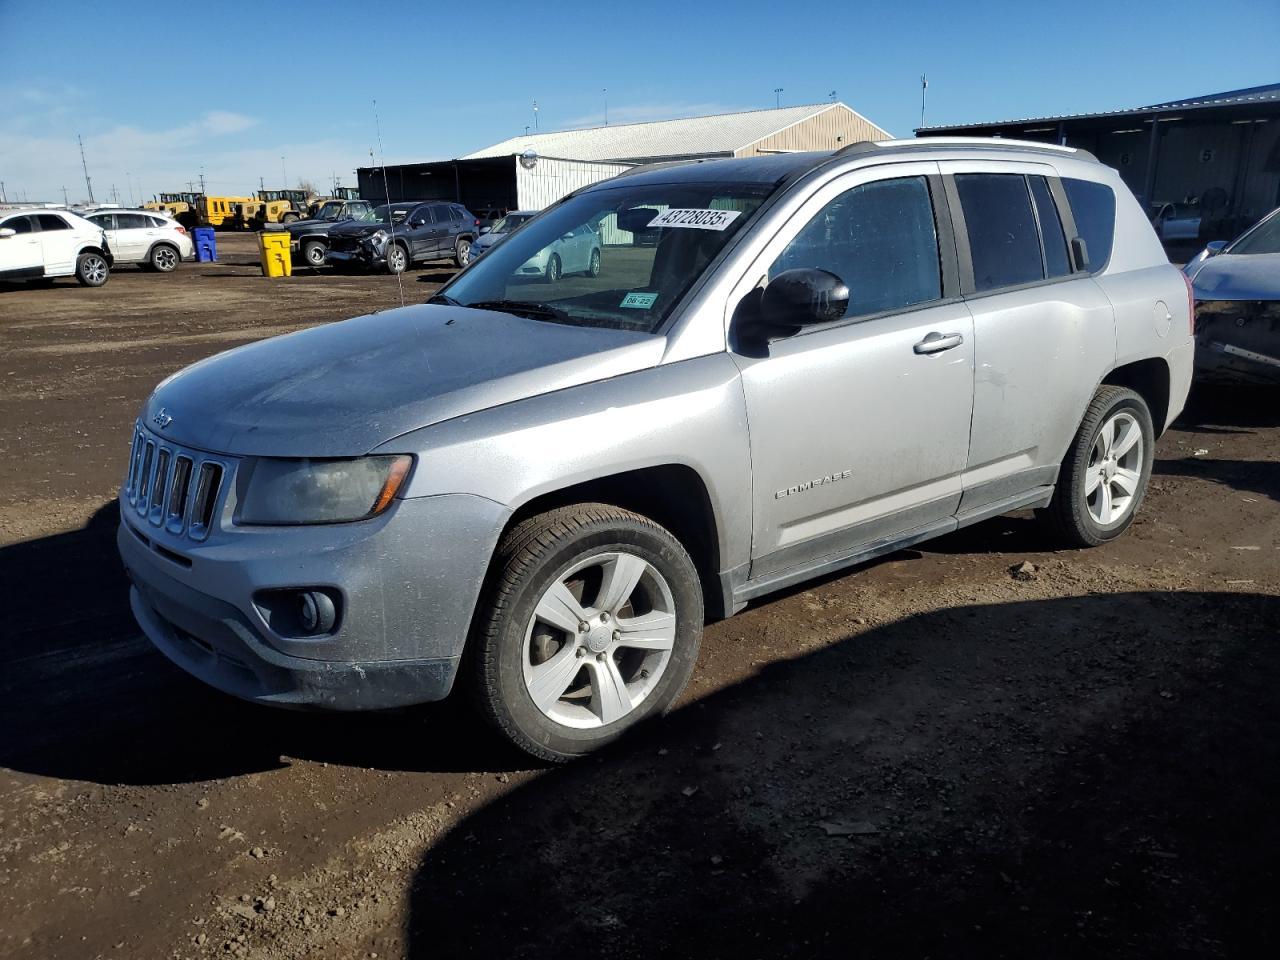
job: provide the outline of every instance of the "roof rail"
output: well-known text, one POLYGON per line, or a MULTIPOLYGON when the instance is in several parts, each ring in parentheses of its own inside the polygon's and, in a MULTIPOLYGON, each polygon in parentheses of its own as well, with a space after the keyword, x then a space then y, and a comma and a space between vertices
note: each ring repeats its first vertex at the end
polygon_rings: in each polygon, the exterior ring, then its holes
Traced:
POLYGON ((1096 157, 1087 150, 1042 142, 994 137, 935 137, 927 136, 913 139, 874 141, 858 141, 841 148, 832 156, 843 156, 873 154, 883 151, 902 151, 954 147, 965 147, 977 149, 993 149, 1035 153, 1065 154, 1082 159, 1097 162, 1096 157))

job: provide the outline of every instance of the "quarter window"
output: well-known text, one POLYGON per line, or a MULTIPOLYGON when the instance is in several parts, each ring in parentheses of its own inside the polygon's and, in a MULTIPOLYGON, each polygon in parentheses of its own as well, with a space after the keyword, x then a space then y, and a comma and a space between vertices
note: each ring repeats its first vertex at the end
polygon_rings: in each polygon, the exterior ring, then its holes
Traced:
POLYGON ((857 186, 833 199, 794 237, 768 270, 770 278, 792 268, 820 268, 838 276, 850 289, 850 303, 845 317, 863 316, 899 309, 941 298, 939 249, 928 185, 924 176, 877 181, 857 186))
POLYGON ((1020 175, 998 174, 959 174, 954 179, 963 210, 973 269, 974 288, 978 292, 1042 280, 1044 275, 1038 231, 1025 178, 1020 175))
POLYGON ((1063 178, 1062 184, 1070 205, 1078 234, 1085 243, 1086 265, 1091 272, 1099 271, 1109 260, 1112 248, 1115 224, 1116 200, 1113 190, 1104 184, 1077 179, 1063 178))
POLYGON ((56 215, 48 214, 40 214, 37 218, 42 232, 47 232, 63 230, 69 230, 70 228, 66 221, 56 215))

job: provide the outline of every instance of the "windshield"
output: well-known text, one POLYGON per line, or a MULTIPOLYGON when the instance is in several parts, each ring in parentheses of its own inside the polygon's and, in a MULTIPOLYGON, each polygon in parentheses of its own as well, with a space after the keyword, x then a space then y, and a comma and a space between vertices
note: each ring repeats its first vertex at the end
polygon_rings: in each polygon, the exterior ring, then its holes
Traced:
POLYGON ((1231 254, 1271 254, 1280 253, 1280 211, 1276 211, 1256 226, 1252 231, 1248 232, 1226 250, 1231 254))
POLYGON ((545 212, 487 253, 442 290, 442 299, 463 305, 503 311, 562 323, 650 332, 658 329, 680 299, 734 234, 741 230, 774 187, 768 184, 696 183, 622 185, 585 192, 545 212))
POLYGON ((490 232, 494 234, 502 234, 510 232, 520 225, 532 218, 532 215, 523 215, 511 214, 495 222, 492 226, 490 232))
POLYGON ((357 219, 363 222, 376 222, 400 224, 413 208, 413 204, 393 204, 378 206, 357 219))
POLYGON ((317 209, 311 219, 330 221, 338 220, 342 213, 343 205, 341 202, 326 202, 317 209))

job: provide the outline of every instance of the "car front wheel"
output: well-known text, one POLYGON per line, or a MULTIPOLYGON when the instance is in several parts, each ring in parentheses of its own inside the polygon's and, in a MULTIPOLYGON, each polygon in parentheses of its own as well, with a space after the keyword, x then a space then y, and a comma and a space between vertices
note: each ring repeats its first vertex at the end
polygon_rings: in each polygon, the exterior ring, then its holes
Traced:
POLYGON ((471 257, 471 241, 464 239, 459 240, 455 249, 455 263, 460 269, 466 266, 470 263, 471 257))
POLYGON ((405 249, 401 244, 396 243, 391 245, 386 254, 386 261, 388 272, 392 274, 401 274, 407 269, 409 257, 405 249))
POLYGON ((315 269, 323 266, 326 258, 326 247, 324 243, 312 240, 305 243, 303 247, 303 257, 305 261, 311 268, 315 269))
POLYGON ((1105 384, 1096 391, 1061 469, 1052 502, 1039 515, 1062 540, 1073 546, 1097 546, 1117 538, 1131 525, 1145 496, 1154 457, 1154 431, 1149 407, 1140 395, 1129 389, 1105 384))
POLYGON ((516 746, 541 759, 560 762, 578 757, 613 741, 643 720, 666 711, 683 690, 695 664, 703 626, 703 605, 699 576, 687 552, 673 535, 644 516, 604 504, 580 504, 544 513, 520 523, 503 537, 495 558, 495 568, 479 607, 471 648, 477 699, 483 712, 516 746))

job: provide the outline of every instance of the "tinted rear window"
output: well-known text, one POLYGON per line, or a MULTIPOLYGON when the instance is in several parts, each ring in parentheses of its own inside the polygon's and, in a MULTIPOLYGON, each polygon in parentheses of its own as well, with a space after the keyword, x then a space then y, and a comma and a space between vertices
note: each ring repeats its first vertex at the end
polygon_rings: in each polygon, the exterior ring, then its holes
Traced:
POLYGON ((1044 276, 1038 231, 1026 182, 1023 176, 1004 174, 961 174, 954 178, 963 209, 973 268, 975 290, 979 292, 1041 280, 1044 276))
POLYGON ((1064 233, 1059 215, 1045 177, 1031 176, 1028 181, 1035 203, 1044 253, 1045 271, 1046 276, 1052 278, 1065 276, 1071 273, 1064 233))
POLYGON ((1092 272, 1099 270, 1109 261, 1113 243, 1116 207, 1115 195, 1110 187, 1096 182, 1064 178, 1061 182, 1069 202, 1075 222, 1077 234, 1085 241, 1087 252, 1087 267, 1092 272))

